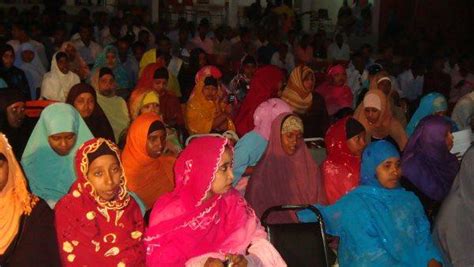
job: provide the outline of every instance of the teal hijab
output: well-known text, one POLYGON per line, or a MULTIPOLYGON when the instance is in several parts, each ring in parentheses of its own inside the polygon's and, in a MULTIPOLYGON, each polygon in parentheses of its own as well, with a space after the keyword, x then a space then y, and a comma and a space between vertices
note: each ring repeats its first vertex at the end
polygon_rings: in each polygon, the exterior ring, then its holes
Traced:
POLYGON ((426 95, 420 100, 420 103, 418 108, 412 117, 406 128, 406 132, 408 136, 411 136, 415 130, 415 129, 418 124, 423 118, 438 112, 447 111, 448 107, 446 99, 442 94, 433 92, 426 95))
POLYGON ((74 157, 79 147, 86 141, 94 137, 80 115, 71 105, 63 103, 57 103, 49 106, 43 110, 39 119, 29 139, 22 157, 21 163, 28 179, 32 192, 50 203, 54 203, 67 193, 71 185, 76 179, 74 167, 74 157), (58 155, 50 146, 48 142, 48 137, 63 132, 72 132, 76 134, 76 142, 68 155, 64 156, 58 155))
POLYGON ((118 51, 116 47, 112 45, 107 45, 103 50, 98 56, 96 60, 91 73, 97 72, 102 68, 107 66, 107 53, 113 53, 116 59, 114 68, 112 68, 118 88, 119 89, 132 89, 131 80, 125 68, 122 65, 119 56, 118 51))

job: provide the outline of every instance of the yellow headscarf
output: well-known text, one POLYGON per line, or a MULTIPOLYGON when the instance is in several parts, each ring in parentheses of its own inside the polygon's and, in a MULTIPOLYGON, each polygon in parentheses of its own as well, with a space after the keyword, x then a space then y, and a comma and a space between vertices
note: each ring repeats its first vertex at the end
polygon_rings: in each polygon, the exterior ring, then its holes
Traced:
POLYGON ((311 108, 312 102, 312 92, 307 90, 304 86, 303 81, 307 75, 312 75, 314 79, 314 73, 312 69, 306 66, 297 66, 291 73, 289 79, 288 84, 284 90, 281 98, 291 106, 295 112, 299 114, 303 114, 307 112, 311 108), (303 98, 302 96, 307 95, 303 98))
POLYGON ((5 135, 0 133, 0 151, 6 158, 8 166, 8 180, 6 186, 0 193, 0 231, 1 235, 0 240, 0 255, 3 255, 17 235, 20 224, 20 219, 22 215, 29 215, 39 199, 35 196, 28 192, 27 187, 26 180, 21 168, 17 161, 5 135))

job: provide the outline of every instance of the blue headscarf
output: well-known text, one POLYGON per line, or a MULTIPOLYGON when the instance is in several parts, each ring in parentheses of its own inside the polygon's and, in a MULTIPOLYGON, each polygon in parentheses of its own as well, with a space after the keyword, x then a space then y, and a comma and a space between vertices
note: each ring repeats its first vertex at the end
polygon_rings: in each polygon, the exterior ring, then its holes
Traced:
POLYGON ((21 163, 28 179, 32 192, 47 201, 51 206, 68 192, 70 186, 76 179, 74 164, 74 157, 78 148, 86 141, 93 138, 92 134, 78 112, 71 105, 63 103, 57 103, 49 106, 43 110, 39 119, 29 139, 22 157, 21 163), (76 134, 76 140, 75 144, 68 155, 64 156, 59 155, 49 146, 48 139, 49 136, 65 132, 72 132, 76 134))
MULTIPOLYGON (((384 188, 378 181, 376 175, 376 168, 384 161, 392 157, 401 157, 393 145, 386 141, 379 141, 369 144, 363 153, 361 167, 361 185, 332 205, 328 206, 315 205, 321 212, 326 225, 326 232, 332 235, 341 237, 338 252, 339 266, 426 266, 432 258, 442 263, 441 255, 431 239, 430 226, 424 214, 423 208, 416 196, 400 187, 389 189, 384 188)), ((298 212, 298 219, 303 222, 315 221, 315 217, 309 211, 298 212)))
POLYGON ((439 93, 434 92, 426 95, 420 100, 420 103, 418 108, 412 117, 410 121, 407 126, 406 131, 408 136, 411 136, 415 130, 415 129, 419 122, 421 120, 425 117, 433 114, 439 112, 448 110, 448 105, 446 99, 443 95, 439 93))
POLYGON ((107 45, 103 50, 98 56, 96 60, 91 73, 95 73, 99 71, 102 67, 108 67, 107 62, 107 53, 111 53, 115 54, 116 62, 114 67, 112 68, 118 88, 119 89, 132 89, 131 80, 125 69, 122 65, 119 56, 118 51, 116 47, 112 45, 107 45))

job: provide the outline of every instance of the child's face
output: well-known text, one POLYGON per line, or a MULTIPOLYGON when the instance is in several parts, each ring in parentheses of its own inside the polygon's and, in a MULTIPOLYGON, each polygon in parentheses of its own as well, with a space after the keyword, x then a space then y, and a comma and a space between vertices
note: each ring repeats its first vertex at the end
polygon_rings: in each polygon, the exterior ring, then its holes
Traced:
POLYGON ((24 50, 26 51, 22 51, 21 55, 22 59, 25 63, 29 63, 32 62, 35 56, 34 52, 29 50, 24 50))

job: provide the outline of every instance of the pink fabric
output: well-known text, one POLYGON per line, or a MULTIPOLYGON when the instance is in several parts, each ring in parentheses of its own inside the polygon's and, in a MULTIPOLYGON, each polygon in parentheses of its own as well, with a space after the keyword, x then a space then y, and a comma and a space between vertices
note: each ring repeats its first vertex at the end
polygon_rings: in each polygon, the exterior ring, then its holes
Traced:
MULTIPOLYGON (((326 199, 322 184, 318 166, 312 157, 302 138, 298 141, 296 153, 290 156, 286 154, 282 148, 281 137, 281 128, 283 121, 292 113, 285 113, 280 115, 273 121, 271 131, 269 142, 267 149, 255 169, 248 183, 245 197, 249 203, 255 210, 257 216, 261 216, 266 209, 276 205, 293 204, 316 204, 314 203, 326 204, 326 199)), ((284 213, 276 214, 270 217, 270 222, 296 222, 297 220, 293 214, 284 213)))
POLYGON ((208 65, 209 66, 205 66, 200 69, 195 76, 195 82, 196 84, 202 79, 205 77, 210 76, 212 75, 214 78, 219 79, 222 77, 222 73, 218 68, 214 66, 208 65))
POLYGON ((353 100, 353 95, 351 89, 347 85, 339 86, 334 85, 333 80, 334 75, 346 73, 345 67, 341 64, 333 66, 328 69, 328 80, 316 88, 316 92, 320 94, 324 98, 328 113, 331 116, 341 109, 347 107, 352 108, 353 100))
POLYGON ((279 115, 283 113, 291 113, 292 111, 291 107, 287 103, 280 99, 276 98, 272 98, 260 104, 255 111, 253 117, 255 126, 254 131, 255 131, 267 140, 269 139, 271 130, 271 126, 274 119, 279 115))
POLYGON ((149 227, 146 232, 145 243, 147 247, 147 266, 184 266, 188 260, 209 253, 216 252, 222 255, 227 253, 244 254, 254 238, 265 238, 265 234, 254 212, 236 190, 232 189, 223 195, 215 195, 206 200, 205 197, 209 191, 220 160, 224 152, 225 148, 229 146, 227 139, 219 137, 201 137, 193 139, 187 147, 180 155, 175 164, 175 173, 176 187, 174 191, 163 196, 156 202, 151 214, 149 227))

